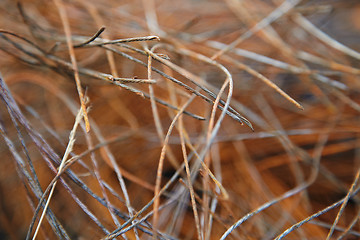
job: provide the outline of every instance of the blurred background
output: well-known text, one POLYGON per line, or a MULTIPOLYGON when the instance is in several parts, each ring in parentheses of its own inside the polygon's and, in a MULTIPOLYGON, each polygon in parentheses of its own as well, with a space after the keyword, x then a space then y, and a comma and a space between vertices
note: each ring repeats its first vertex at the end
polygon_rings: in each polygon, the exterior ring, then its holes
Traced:
POLYGON ((113 239, 282 239, 358 239, 360 235, 359 214, 359 115, 360 3, 355 0, 252 0, 194 0, 172 1, 166 0, 100 1, 90 0, 18 1, 2 0, 0 4, 0 94, 1 98, 0 111, 0 239, 113 239), (75 117, 85 109, 87 113, 76 128, 75 117), (49 191, 60 168, 61 174, 50 198, 49 191), (39 221, 46 202, 50 203, 44 219, 39 221))

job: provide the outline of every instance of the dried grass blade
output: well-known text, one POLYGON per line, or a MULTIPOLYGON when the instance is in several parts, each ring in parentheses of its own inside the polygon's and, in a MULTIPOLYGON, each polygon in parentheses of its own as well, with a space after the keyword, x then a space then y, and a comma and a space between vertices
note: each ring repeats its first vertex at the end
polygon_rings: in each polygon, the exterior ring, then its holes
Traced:
POLYGON ((79 75, 77 63, 71 36, 71 32, 69 23, 66 11, 64 6, 62 0, 53 0, 58 10, 64 29, 66 37, 67 44, 72 65, 73 65, 74 72, 74 76, 78 93, 83 113, 84 123, 85 121, 86 131, 89 132, 90 130, 90 125, 87 114, 85 100, 84 95, 81 84, 79 75))
MULTIPOLYGON (((58 170, 58 172, 61 172, 62 169, 65 165, 65 163, 69 155, 72 150, 73 146, 75 142, 75 134, 78 126, 79 126, 81 118, 83 117, 82 115, 82 111, 81 109, 76 117, 76 118, 72 131, 70 132, 69 141, 67 146, 65 152, 58 170)), ((56 183, 58 182, 54 182, 50 191, 48 198, 44 207, 43 212, 41 216, 38 224, 34 234, 33 236, 33 240, 35 240, 38 232, 40 228, 42 221, 45 215, 51 199, 56 186, 56 183)))
POLYGON ((214 55, 210 58, 214 60, 225 53, 231 50, 244 41, 263 28, 269 25, 276 20, 281 17, 296 6, 297 4, 301 2, 301 0, 286 0, 278 7, 265 18, 263 19, 250 29, 243 34, 241 36, 226 47, 219 51, 214 55))

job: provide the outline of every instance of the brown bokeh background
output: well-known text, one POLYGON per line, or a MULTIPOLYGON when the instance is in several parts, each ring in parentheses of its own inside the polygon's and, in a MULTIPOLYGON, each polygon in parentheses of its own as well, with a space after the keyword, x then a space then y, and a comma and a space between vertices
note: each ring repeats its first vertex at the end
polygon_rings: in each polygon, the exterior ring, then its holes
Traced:
MULTIPOLYGON (((226 239, 273 239, 317 212, 318 216, 293 229, 285 239, 356 239, 360 237, 358 185, 359 155, 359 115, 360 3, 351 0, 285 1, 285 4, 298 3, 269 24, 258 29, 257 24, 282 7, 283 1, 202 0, 168 1, 63 0, 55 1, 4 1, 0 2, 0 70, 2 80, 0 114, 1 126, 0 163, 0 239, 25 239, 39 200, 53 178, 65 151, 80 103, 64 29, 64 20, 58 15, 62 5, 67 17, 74 46, 88 40, 104 25, 105 31, 93 42, 75 49, 76 62, 79 67, 81 87, 87 97, 91 130, 87 134, 83 121, 77 131, 71 156, 82 155, 68 169, 57 184, 49 206, 51 211, 41 224, 37 239, 100 239, 117 229, 146 205, 145 210, 133 223, 150 213, 147 220, 122 234, 118 239, 147 239, 154 235, 162 239, 218 239, 242 217, 246 219, 228 235, 226 239), (226 80, 222 67, 229 71, 234 85, 230 105, 235 115, 226 115, 210 147, 206 149, 213 126, 211 115, 215 100, 204 88, 217 95, 226 80), (151 213, 158 208, 149 202, 154 196, 157 172, 166 133, 174 119, 177 120, 169 138, 161 174, 161 188, 171 179, 172 182, 161 195, 157 218, 151 213), (168 78, 151 71, 156 83, 125 83, 121 86, 103 76, 147 80, 148 48, 173 66, 153 58, 151 66, 166 74, 168 78), (90 45, 104 41, 149 36, 159 36, 160 41, 142 41, 94 46, 90 45), (190 187, 185 169, 181 143, 183 135, 193 179, 190 187), (179 120, 175 116, 195 91, 196 96, 185 111, 205 118, 201 120, 184 113, 179 120), (125 196, 118 179, 119 173, 123 177, 131 207, 130 214, 126 205, 125 196), (282 95, 267 80, 272 82, 302 106, 302 110, 282 95), (220 50, 241 38, 238 44, 215 59, 209 60, 220 50), (148 98, 152 88, 154 97, 172 106, 157 103, 155 109, 148 98), (241 115, 250 121, 254 130, 235 119, 241 115), (169 80, 170 76, 192 88, 194 92, 169 80), (206 167, 198 165, 202 159, 217 179, 212 180, 206 167), (196 205, 191 203, 190 188, 194 190, 196 205), (225 189, 227 195, 216 186, 216 181, 225 189), (332 225, 337 226, 330 236, 332 225), (199 214, 194 216, 194 206, 199 214)), ((32 238, 40 216, 40 212, 30 233, 32 238)), ((221 118, 222 109, 217 108, 215 122, 221 118)), ((221 97, 225 102, 229 89, 228 85, 221 97)))

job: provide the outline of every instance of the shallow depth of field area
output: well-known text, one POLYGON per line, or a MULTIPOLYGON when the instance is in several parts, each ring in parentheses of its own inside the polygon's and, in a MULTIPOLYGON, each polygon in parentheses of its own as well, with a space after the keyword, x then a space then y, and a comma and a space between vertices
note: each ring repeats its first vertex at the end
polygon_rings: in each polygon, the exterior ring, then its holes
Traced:
POLYGON ((286 239, 360 239, 359 180, 360 166, 360 3, 356 0, 131 0, 52 0, 19 1, 1 0, 0 8, 0 239, 286 239))

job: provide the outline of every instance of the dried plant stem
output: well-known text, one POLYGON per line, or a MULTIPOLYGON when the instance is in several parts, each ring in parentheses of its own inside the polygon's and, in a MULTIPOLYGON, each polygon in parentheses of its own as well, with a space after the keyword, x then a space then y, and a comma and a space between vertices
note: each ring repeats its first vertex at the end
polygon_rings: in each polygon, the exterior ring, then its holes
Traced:
POLYGON ((359 214, 356 204, 359 200, 360 156, 359 145, 360 130, 358 126, 360 69, 357 65, 360 55, 356 45, 359 1, 322 1, 318 4, 307 0, 246 1, 242 0, 179 1, 54 0, 39 6, 30 1, 16 4, 11 1, 0 1, 1 26, 12 31, 0 29, 0 64, 6 81, 0 80, 0 136, 4 141, 0 146, 0 197, 6 208, 14 201, 22 205, 25 196, 29 203, 21 219, 9 209, 0 215, 0 224, 5 237, 21 238, 21 228, 27 228, 27 239, 49 238, 68 239, 74 236, 82 238, 175 240, 180 239, 269 239, 302 238, 342 239, 360 237, 359 214), (323 196, 337 197, 339 192, 344 193, 340 202, 325 202, 323 196), (68 138, 76 121, 78 125, 75 144, 68 138), (85 112, 87 94, 91 97, 92 114, 85 112), (49 174, 53 177, 45 190, 42 181, 49 174), (25 191, 17 193, 18 182, 22 184, 25 191), (347 186, 348 176, 353 176, 352 185, 347 186), (15 175, 20 181, 6 181, 15 175), (58 211, 64 204, 66 200, 66 211, 58 211), (61 186, 61 196, 55 196, 61 186), (71 216, 77 217, 75 225, 71 216))
MULTIPOLYGON (((153 233, 156 239, 157 234, 156 231, 158 228, 158 215, 159 217, 158 211, 160 203, 160 195, 159 197, 158 195, 160 190, 162 170, 163 168, 163 163, 165 156, 167 143, 167 139, 170 134, 168 133, 164 140, 164 135, 163 130, 157 108, 154 99, 154 94, 153 89, 151 85, 149 85, 149 91, 152 111, 157 133, 159 138, 163 145, 158 165, 158 169, 157 171, 155 187, 154 196, 157 196, 154 201, 154 207, 153 212, 154 210, 153 225, 153 233)), ((152 56, 148 54, 148 59, 147 70, 148 78, 151 79, 152 73, 152 56)), ((145 49, 146 50, 150 51, 146 46, 145 49)), ((170 127, 169 130, 170 132, 170 127)))
MULTIPOLYGON (((155 238, 157 234, 156 232, 158 223, 158 212, 160 201, 159 195, 161 184, 161 178, 166 150, 171 132, 177 120, 186 108, 196 96, 194 95, 185 103, 181 109, 174 118, 172 122, 164 139, 163 136, 163 131, 161 126, 159 117, 154 100, 151 96, 153 95, 153 91, 151 85, 149 85, 150 97, 152 105, 154 120, 155 118, 155 124, 160 138, 163 145, 160 156, 157 173, 156 179, 154 197, 155 195, 154 208, 154 216, 153 220, 154 234, 155 238)), ((151 74, 152 68, 151 60, 154 54, 150 54, 149 53, 148 60, 148 78, 151 78, 151 74)), ((145 50, 152 53, 154 47, 151 52, 149 49, 145 47, 145 50)))
POLYGON ((342 52, 359 60, 360 58, 360 53, 346 46, 332 38, 328 35, 319 29, 308 20, 300 14, 298 13, 299 14, 295 14, 293 18, 296 22, 299 25, 307 31, 319 39, 333 48, 338 50, 342 52))
POLYGON ((157 36, 147 36, 143 37, 129 38, 124 39, 110 40, 97 40, 97 41, 92 38, 85 42, 74 46, 75 48, 84 47, 96 47, 108 45, 113 45, 123 43, 137 42, 150 41, 160 41, 160 38, 157 36), (90 43, 92 42, 91 40, 95 41, 95 43, 90 43))
POLYGON ((222 184, 215 176, 210 169, 201 159, 196 149, 191 143, 190 139, 187 133, 185 131, 184 134, 186 140, 187 146, 190 150, 191 149, 195 156, 201 163, 202 168, 208 173, 210 177, 213 181, 216 186, 220 189, 221 194, 221 198, 224 200, 229 200, 229 195, 228 193, 222 184))
POLYGON ((288 198, 305 190, 315 181, 317 177, 319 172, 319 168, 321 157, 322 152, 326 143, 328 139, 329 133, 334 126, 335 121, 330 123, 330 126, 325 133, 321 136, 318 144, 315 149, 316 149, 313 158, 313 168, 311 173, 307 181, 288 191, 276 198, 265 203, 253 211, 245 215, 235 223, 224 233, 220 239, 223 240, 227 238, 227 236, 243 223, 253 216, 270 207, 275 204, 288 198))
POLYGON ((165 32, 162 31, 158 23, 156 11, 155 6, 155 1, 153 0, 142 0, 142 3, 145 11, 146 23, 149 30, 152 34, 160 34, 161 36, 165 35, 165 32))
MULTIPOLYGON (((60 173, 65 165, 65 163, 70 153, 71 152, 75 142, 75 136, 78 125, 79 126, 82 116, 83 118, 82 110, 80 109, 76 117, 75 122, 73 128, 70 133, 68 145, 67 146, 60 165, 58 169, 58 173, 60 173)), ((39 222, 36 229, 32 239, 35 240, 41 225, 43 219, 45 215, 54 191, 56 186, 57 181, 55 181, 49 193, 49 195, 43 210, 43 212, 39 220, 39 222)))
MULTIPOLYGON (((322 82, 334 87, 345 90, 347 87, 345 84, 331 79, 325 76, 320 72, 315 70, 311 70, 307 68, 295 66, 288 63, 271 58, 263 55, 242 49, 236 48, 232 50, 236 55, 244 57, 253 60, 257 62, 266 64, 289 72, 295 74, 309 74, 313 77, 320 82, 322 82)), ((216 49, 220 49, 224 48, 229 45, 214 41, 207 41, 207 45, 211 47, 216 49)), ((309 55, 302 52, 298 52, 297 55, 301 59, 309 61, 309 55)), ((353 69, 346 68, 346 72, 350 72, 355 74, 359 73, 353 69)), ((324 62, 320 62, 315 60, 317 58, 311 58, 311 62, 316 61, 317 64, 321 64, 324 65, 324 62)), ((340 68, 335 63, 332 68, 340 68)), ((330 62, 325 65, 325 66, 329 67, 330 62)))
POLYGON ((300 104, 286 93, 280 88, 275 84, 267 78, 258 72, 242 63, 224 55, 224 56, 221 57, 221 59, 233 64, 239 68, 245 71, 264 82, 264 83, 277 92, 287 100, 293 104, 298 108, 302 110, 304 109, 302 105, 300 104))
MULTIPOLYGON (((183 116, 181 115, 178 122, 177 126, 179 134, 180 142, 181 147, 183 156, 183 161, 185 168, 188 184, 184 184, 189 188, 190 193, 191 203, 193 211, 197 233, 198 240, 203 239, 201 230, 200 226, 200 222, 199 215, 197 209, 195 197, 195 194, 191 177, 191 174, 188 159, 189 159, 186 148, 186 141, 184 135, 187 135, 184 125, 183 120, 183 116)), ((177 105, 178 105, 177 100, 175 85, 169 82, 168 82, 167 86, 172 104, 177 105)), ((171 75, 171 69, 170 71, 169 69, 167 74, 171 75)), ((174 215, 174 218, 176 218, 176 215, 174 215)), ((165 71, 167 70, 166 68, 165 71)))
POLYGON ((71 32, 69 23, 66 11, 64 6, 62 0, 54 0, 55 5, 58 9, 64 29, 65 33, 69 52, 74 71, 74 76, 78 93, 81 105, 81 107, 83 111, 83 115, 86 127, 86 131, 89 132, 90 130, 90 126, 86 109, 85 101, 83 91, 81 85, 78 69, 77 63, 74 50, 71 36, 71 32))
MULTIPOLYGON (((74 45, 74 48, 78 48, 83 47, 94 41, 98 38, 99 38, 101 34, 105 31, 105 27, 101 27, 96 33, 87 40, 85 42, 78 44, 74 45)), ((93 16, 96 13, 92 13, 93 16)), ((86 6, 90 6, 88 5, 86 4, 86 6)), ((90 10, 89 10, 90 12, 92 11, 90 10)))
POLYGON ((156 231, 157 228, 158 222, 158 215, 159 217, 158 211, 160 203, 160 197, 161 179, 166 151, 170 135, 174 126, 176 122, 188 105, 192 102, 195 97, 195 95, 193 95, 181 108, 172 121, 170 126, 169 127, 163 143, 163 146, 161 150, 158 167, 155 186, 154 197, 154 208, 153 206, 154 212, 153 223, 153 227, 156 231))
POLYGON ((345 209, 346 206, 358 183, 360 176, 360 169, 359 169, 356 174, 356 176, 347 194, 342 203, 339 211, 335 219, 327 236, 326 240, 329 240, 331 237, 334 231, 336 226, 339 221, 342 214, 345 209))
MULTIPOLYGON (((225 115, 226 108, 226 104, 229 105, 233 90, 233 85, 232 78, 229 72, 224 68, 224 72, 227 73, 227 77, 223 84, 215 101, 211 113, 208 126, 206 140, 206 144, 202 152, 201 157, 201 161, 205 166, 209 164, 210 157, 209 153, 207 153, 213 143, 213 139, 215 136, 225 115), (229 84, 229 90, 226 103, 223 111, 215 125, 215 114, 217 109, 217 105, 219 104, 220 97, 223 93, 229 84)), ((205 234, 208 230, 207 227, 209 226, 211 218, 211 214, 209 214, 209 205, 208 207, 209 197, 207 192, 209 188, 208 183, 209 174, 205 174, 203 177, 203 186, 204 190, 203 199, 203 216, 202 221, 204 228, 205 234)))
MULTIPOLYGON (((344 203, 345 199, 345 198, 342 199, 321 210, 312 215, 305 219, 293 225, 281 234, 274 239, 276 240, 280 240, 287 236, 289 233, 295 230, 304 224, 321 215, 337 207, 343 203, 344 203)), ((350 196, 354 196, 358 193, 360 192, 360 188, 356 188, 350 195, 350 196)))
MULTIPOLYGON (((82 0, 82 4, 86 7, 93 18, 98 28, 101 27, 99 31, 101 31, 101 29, 106 29, 102 26, 104 26, 104 22, 97 9, 94 5, 89 2, 84 2, 86 1, 82 0)), ((111 73, 115 78, 118 77, 118 72, 117 72, 115 60, 114 55, 111 51, 106 51, 106 55, 109 65, 111 73)), ((106 38, 110 38, 109 37, 106 31, 104 34, 105 39, 106 38)), ((97 38, 94 36, 95 37, 94 40, 97 38)))
POLYGON ((198 240, 204 239, 203 238, 203 234, 201 231, 199 215, 197 210, 195 197, 194 190, 192 183, 191 174, 188 161, 188 154, 187 154, 185 142, 184 135, 185 130, 184 129, 182 116, 180 116, 178 125, 180 137, 182 153, 183 153, 184 162, 186 173, 188 183, 187 186, 189 187, 191 202, 192 207, 195 221, 195 225, 197 230, 197 236, 198 240))
POLYGON ((276 20, 281 17, 289 11, 293 9, 295 6, 301 2, 301 0, 285 0, 281 5, 272 12, 265 18, 263 19, 253 27, 240 36, 239 38, 234 41, 226 47, 215 54, 213 55, 211 59, 215 60, 217 58, 227 52, 231 50, 237 46, 242 42, 247 39, 260 30, 269 25, 276 20))
MULTIPOLYGON (((150 52, 149 53, 155 59, 179 73, 185 77, 201 89, 211 96, 211 98, 216 99, 217 95, 213 93, 200 84, 199 82, 203 82, 201 78, 178 66, 177 65, 150 52)), ((212 60, 203 55, 195 53, 189 50, 183 49, 174 49, 168 46, 165 46, 170 48, 183 55, 192 57, 199 60, 203 61, 209 64, 214 65, 219 67, 216 62, 212 60)), ((244 123, 248 126, 253 130, 252 124, 244 117, 242 116, 229 106, 225 112, 225 108, 219 104, 216 106, 230 116, 242 123, 244 123)), ((185 85, 184 85, 186 89, 197 95, 201 97, 208 102, 213 103, 214 101, 201 94, 196 91, 194 91, 185 85)), ((220 97, 219 102, 224 105, 225 103, 220 97)))

